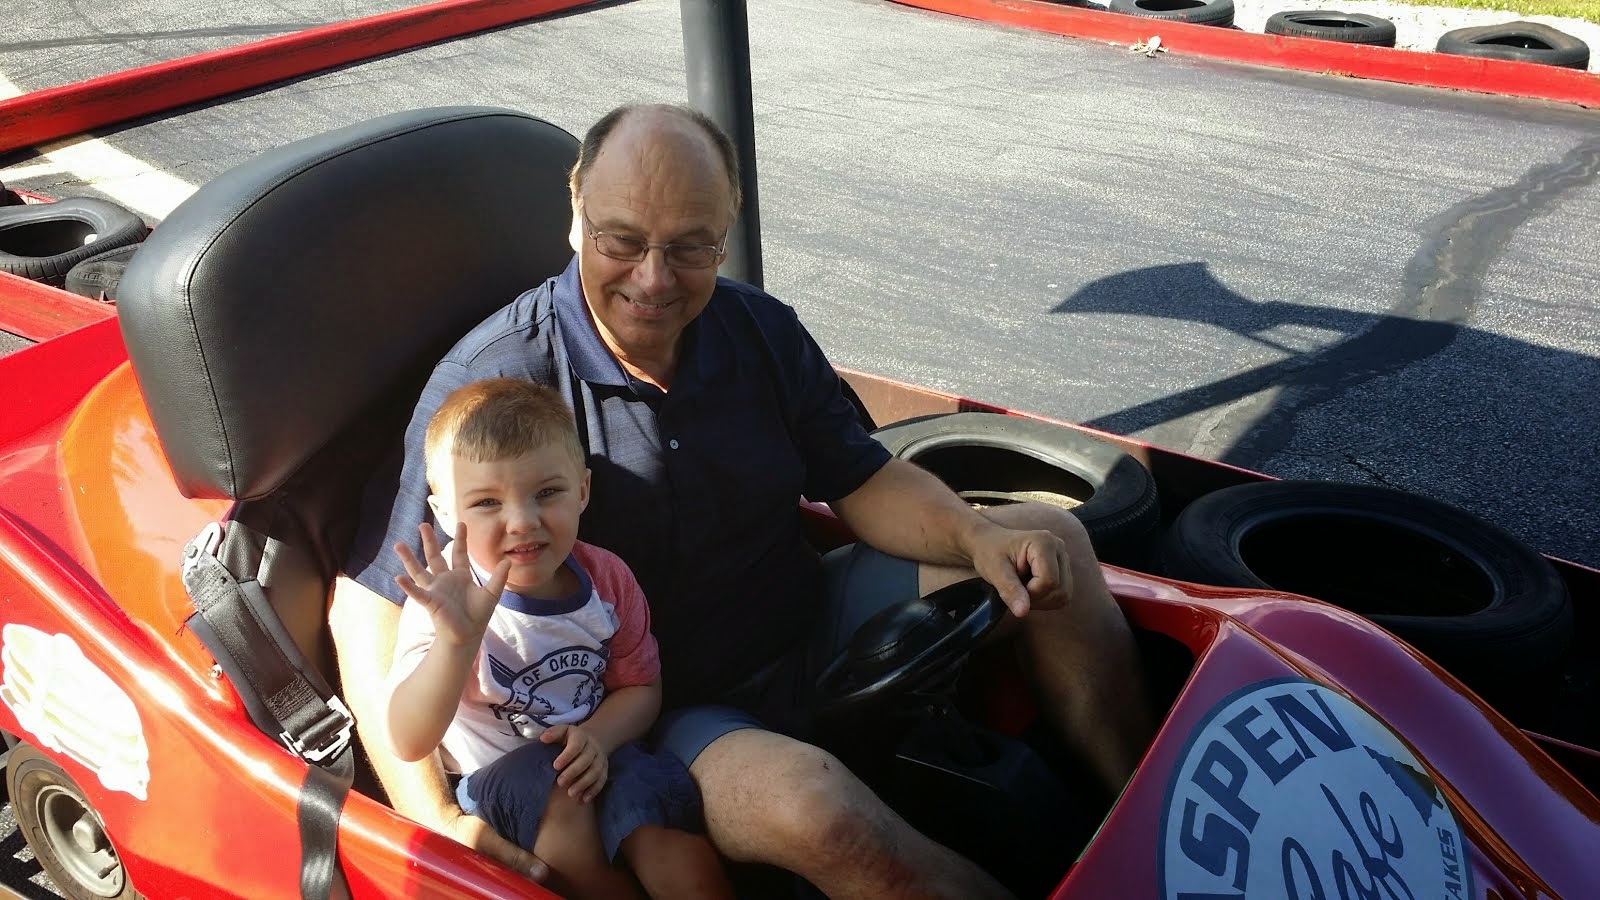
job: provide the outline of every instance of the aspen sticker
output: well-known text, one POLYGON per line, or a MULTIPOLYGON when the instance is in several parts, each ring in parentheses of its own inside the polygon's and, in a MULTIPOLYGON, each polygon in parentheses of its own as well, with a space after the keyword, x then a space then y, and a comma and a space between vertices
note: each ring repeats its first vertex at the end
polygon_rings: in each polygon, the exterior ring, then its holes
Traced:
POLYGON ((6 624, 0 634, 0 663, 4 670, 0 698, 11 708, 21 729, 29 733, 44 748, 65 754, 94 772, 107 790, 119 790, 144 800, 149 779, 149 753, 136 707, 128 696, 102 671, 89 661, 71 637, 16 624, 6 624))
POLYGON ((1387 726, 1340 693, 1302 679, 1277 679, 1249 685, 1220 702, 1193 733, 1169 785, 1162 818, 1158 865, 1162 897, 1236 898, 1270 896, 1296 900, 1366 897, 1467 898, 1473 893, 1460 827, 1441 792, 1415 756, 1387 726))

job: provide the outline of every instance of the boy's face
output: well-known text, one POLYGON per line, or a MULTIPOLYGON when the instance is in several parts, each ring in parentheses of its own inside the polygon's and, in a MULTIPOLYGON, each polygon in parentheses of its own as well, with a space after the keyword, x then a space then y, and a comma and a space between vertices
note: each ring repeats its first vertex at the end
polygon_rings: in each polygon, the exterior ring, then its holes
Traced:
POLYGON ((588 502, 589 470, 579 467, 564 448, 549 444, 520 456, 489 462, 471 462, 452 456, 449 473, 429 500, 444 529, 453 535, 457 521, 465 524, 468 555, 481 568, 492 571, 504 558, 512 562, 506 589, 533 596, 554 597, 561 595, 557 576, 577 537, 580 515, 588 502))

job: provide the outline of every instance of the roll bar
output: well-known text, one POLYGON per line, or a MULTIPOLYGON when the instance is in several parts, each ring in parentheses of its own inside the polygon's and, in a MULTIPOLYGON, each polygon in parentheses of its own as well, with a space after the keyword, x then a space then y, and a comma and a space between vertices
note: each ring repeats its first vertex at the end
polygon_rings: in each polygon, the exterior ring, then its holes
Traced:
POLYGON ((763 278, 746 0, 680 0, 689 104, 707 115, 725 131, 734 144, 741 169, 742 209, 728 237, 727 257, 719 270, 723 275, 761 287, 763 278))

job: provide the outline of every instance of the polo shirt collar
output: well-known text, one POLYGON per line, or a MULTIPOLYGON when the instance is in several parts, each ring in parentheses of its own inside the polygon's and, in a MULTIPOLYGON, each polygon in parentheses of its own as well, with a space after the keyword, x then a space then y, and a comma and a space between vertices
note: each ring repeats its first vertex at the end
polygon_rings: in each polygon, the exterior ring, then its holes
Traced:
POLYGON ((567 267, 556 280, 553 291, 553 302, 559 327, 573 372, 585 382, 621 387, 628 385, 628 379, 620 363, 611 353, 598 334, 583 298, 579 272, 578 257, 575 253, 567 267))
MULTIPOLYGON (((652 386, 630 377, 600 337, 584 300, 579 275, 578 258, 575 254, 567 267, 556 280, 553 290, 553 302, 560 333, 566 347, 571 369, 580 379, 591 384, 625 387, 638 391, 642 387, 655 390, 652 386)), ((684 329, 673 390, 698 381, 703 361, 699 359, 701 342, 696 339, 702 319, 712 310, 709 306, 684 329)))

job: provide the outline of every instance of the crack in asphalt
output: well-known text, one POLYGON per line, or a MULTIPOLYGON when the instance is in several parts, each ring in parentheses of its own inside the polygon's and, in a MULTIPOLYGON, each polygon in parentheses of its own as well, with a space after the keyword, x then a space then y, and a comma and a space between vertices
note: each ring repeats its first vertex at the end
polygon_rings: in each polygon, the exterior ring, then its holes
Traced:
MULTIPOLYGON (((1404 274, 1402 299, 1365 332, 1292 364, 1277 366, 1285 388, 1281 401, 1252 425, 1250 436, 1222 458, 1231 464, 1252 467, 1284 447, 1295 435, 1295 420, 1300 414, 1336 398, 1356 386, 1422 362, 1450 346, 1480 298, 1483 279, 1521 225, 1548 209, 1567 193, 1590 183, 1600 174, 1600 137, 1579 143, 1557 162, 1533 167, 1516 182, 1462 202, 1429 222, 1435 227, 1410 260, 1404 274)), ((1240 412, 1254 412, 1246 402, 1240 412)))
POLYGON ((1350 451, 1343 451, 1341 454, 1347 463, 1364 473, 1373 481, 1383 486, 1394 488, 1403 488, 1403 486, 1395 483, 1388 479, 1385 474, 1367 464, 1350 451))

